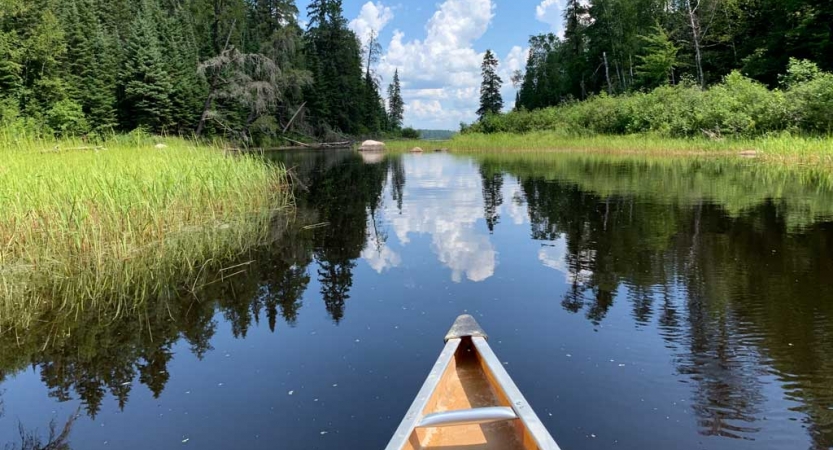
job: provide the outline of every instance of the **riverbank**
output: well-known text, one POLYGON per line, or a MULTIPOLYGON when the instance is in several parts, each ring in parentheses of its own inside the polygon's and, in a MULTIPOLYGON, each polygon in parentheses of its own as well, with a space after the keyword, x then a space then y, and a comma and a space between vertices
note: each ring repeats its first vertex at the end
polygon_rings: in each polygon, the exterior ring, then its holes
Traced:
POLYGON ((116 315, 141 306, 144 298, 174 296, 174 291, 191 288, 203 282, 200 275, 222 267, 266 237, 275 211, 291 204, 284 170, 247 156, 228 156, 218 147, 204 146, 180 139, 162 139, 144 136, 118 136, 95 146, 78 141, 53 141, 18 139, 0 135, 0 318, 0 334, 13 326, 26 328, 34 322, 48 321, 52 313, 72 314, 104 301, 109 306, 102 309, 116 315))
POLYGON ((659 156, 719 156, 752 157, 765 161, 783 164, 818 164, 833 165, 833 138, 791 136, 787 134, 756 138, 734 138, 718 139, 696 138, 671 138, 654 136, 646 134, 622 135, 571 136, 560 132, 541 131, 521 134, 509 133, 498 133, 490 134, 472 133, 459 135, 448 141, 432 141, 429 146, 426 141, 395 141, 387 143, 391 151, 406 151, 419 146, 430 152, 435 148, 446 148, 451 151, 470 153, 486 152, 557 151, 576 151, 596 153, 627 154, 641 154, 659 156))

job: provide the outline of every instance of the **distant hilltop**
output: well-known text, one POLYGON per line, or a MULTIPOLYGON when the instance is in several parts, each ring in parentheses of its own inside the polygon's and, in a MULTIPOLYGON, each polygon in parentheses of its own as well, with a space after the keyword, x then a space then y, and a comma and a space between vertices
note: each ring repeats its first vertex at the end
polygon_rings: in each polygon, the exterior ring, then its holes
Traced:
POLYGON ((420 129, 422 130, 418 130, 420 134, 420 138, 426 140, 444 140, 451 139, 458 132, 450 130, 424 130, 420 129))

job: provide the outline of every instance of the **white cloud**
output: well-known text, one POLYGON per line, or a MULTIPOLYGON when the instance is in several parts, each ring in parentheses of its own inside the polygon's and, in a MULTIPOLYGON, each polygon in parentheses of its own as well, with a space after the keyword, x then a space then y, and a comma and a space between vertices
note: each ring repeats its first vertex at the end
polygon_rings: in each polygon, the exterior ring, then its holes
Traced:
POLYGON ((504 110, 511 110, 514 106, 517 89, 513 86, 511 78, 514 72, 525 68, 529 52, 529 48, 523 48, 519 46, 514 46, 510 51, 507 57, 500 61, 499 70, 499 75, 502 79, 504 83, 501 92, 504 102, 504 110))
POLYGON ((564 27, 564 21, 563 17, 564 9, 564 4, 563 0, 543 0, 536 8, 536 19, 541 22, 548 24, 551 28, 552 31, 561 37, 563 37, 564 27))
POLYGON ((421 128, 455 128, 460 121, 472 121, 479 102, 480 66, 483 54, 473 49, 473 44, 485 34, 494 15, 495 6, 493 0, 446 0, 441 4, 425 26, 425 39, 406 40, 404 32, 396 30, 380 63, 379 70, 384 80, 390 81, 395 70, 399 69, 403 87, 403 97, 406 103, 405 122, 421 128))
POLYGON ((394 17, 392 8, 385 6, 380 2, 375 3, 371 2, 367 2, 362 7, 358 17, 351 21, 349 24, 350 29, 354 31, 361 40, 362 44, 366 44, 369 40, 371 33, 374 32, 378 35, 394 17))

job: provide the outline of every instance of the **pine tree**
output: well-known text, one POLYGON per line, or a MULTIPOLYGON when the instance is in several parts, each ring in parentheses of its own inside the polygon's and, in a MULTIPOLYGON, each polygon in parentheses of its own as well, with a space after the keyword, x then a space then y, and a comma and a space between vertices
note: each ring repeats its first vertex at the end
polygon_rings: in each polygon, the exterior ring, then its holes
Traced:
POLYGON ((481 120, 489 114, 496 114, 500 113, 503 107, 503 100, 500 91, 503 82, 497 73, 498 62, 491 50, 487 50, 482 65, 482 73, 483 79, 480 90, 480 107, 476 113, 481 120))
POLYGON ((394 75, 392 83, 388 86, 388 121, 390 129, 394 131, 400 130, 403 124, 404 114, 404 102, 401 95, 401 90, 400 79, 398 73, 398 69, 396 69, 394 75))

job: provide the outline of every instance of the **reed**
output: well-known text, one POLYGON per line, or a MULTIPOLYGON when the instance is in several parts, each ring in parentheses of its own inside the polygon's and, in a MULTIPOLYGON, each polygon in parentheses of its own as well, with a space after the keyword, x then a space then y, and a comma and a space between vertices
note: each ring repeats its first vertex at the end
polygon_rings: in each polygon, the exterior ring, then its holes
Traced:
MULTIPOLYGON (((755 138, 733 138, 719 139, 697 138, 675 138, 661 137, 649 134, 621 135, 595 135, 583 136, 554 131, 543 131, 519 134, 513 133, 498 133, 488 134, 472 133, 459 135, 448 141, 431 142, 431 148, 447 148, 456 152, 472 153, 502 151, 510 152, 541 151, 575 151, 599 153, 629 154, 633 153, 660 156, 697 156, 701 155, 730 156, 754 156, 765 161, 786 164, 816 164, 833 165, 833 137, 794 136, 787 133, 755 138)), ((394 151, 404 151, 417 146, 425 147, 426 143, 418 141, 395 141, 388 144, 388 148, 394 151)))
POLYGON ((78 141, 53 141, 0 134, 0 333, 13 329, 26 328, 54 317, 54 313, 76 314, 91 308, 116 316, 143 306, 144 299, 166 297, 205 281, 200 274, 217 271, 266 237, 275 211, 289 205, 291 201, 283 170, 250 156, 226 156, 218 146, 203 146, 181 139, 161 139, 138 135, 115 137, 96 146, 78 141))

